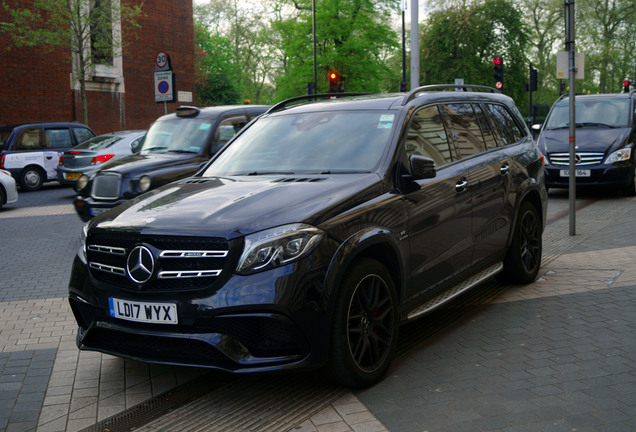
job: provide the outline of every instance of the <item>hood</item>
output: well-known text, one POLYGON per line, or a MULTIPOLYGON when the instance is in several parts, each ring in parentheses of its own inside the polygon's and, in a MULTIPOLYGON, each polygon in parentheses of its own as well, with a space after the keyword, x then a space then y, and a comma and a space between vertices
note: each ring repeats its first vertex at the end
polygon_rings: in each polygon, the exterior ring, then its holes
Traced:
POLYGON ((201 155, 194 153, 176 153, 171 152, 167 153, 145 154, 137 154, 123 157, 112 161, 102 168, 102 171, 116 171, 124 176, 141 173, 150 174, 154 171, 162 170, 166 168, 175 167, 193 162, 201 158, 201 155))
MULTIPOLYGON (((623 147, 628 143, 630 128, 587 127, 576 128, 576 151, 599 152, 605 153, 606 155, 623 147)), ((540 149, 544 154, 553 153, 565 153, 569 152, 569 128, 562 128, 560 129, 547 129, 543 130, 538 142, 540 149)))
POLYGON ((93 219, 91 226, 106 229, 139 232, 143 234, 209 236, 231 239, 279 225, 302 222, 317 226, 324 221, 380 194, 382 189, 382 183, 376 174, 347 174, 349 175, 317 176, 301 178, 266 177, 208 178, 190 178, 158 188, 93 219))

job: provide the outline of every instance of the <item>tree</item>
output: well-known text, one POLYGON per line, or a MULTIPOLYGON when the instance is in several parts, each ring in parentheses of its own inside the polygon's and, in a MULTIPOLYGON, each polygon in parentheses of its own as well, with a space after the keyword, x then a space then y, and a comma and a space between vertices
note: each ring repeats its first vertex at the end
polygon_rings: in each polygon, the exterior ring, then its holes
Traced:
POLYGON ((143 3, 137 5, 121 4, 119 0, 34 0, 31 8, 11 7, 3 0, 2 5, 12 19, 7 22, 0 22, 0 30, 6 33, 12 40, 15 47, 33 47, 40 46, 50 50, 59 47, 70 47, 70 61, 73 66, 73 77, 80 83, 80 96, 84 123, 88 125, 88 109, 86 91, 86 82, 93 76, 96 66, 113 61, 114 54, 124 51, 125 44, 120 31, 112 30, 121 28, 115 23, 121 23, 121 27, 133 30, 139 28, 136 19, 142 12, 143 3))
POLYGON ((195 22, 195 67, 197 78, 196 84, 198 103, 202 105, 218 105, 235 104, 239 102, 241 95, 236 78, 240 73, 240 67, 234 63, 231 43, 228 39, 218 34, 211 34, 201 23, 195 22))
POLYGON ((438 9, 431 13, 421 29, 420 49, 421 69, 421 83, 426 84, 453 83, 455 78, 463 78, 467 84, 494 85, 493 70, 493 57, 503 57, 505 67, 504 92, 512 97, 520 107, 525 99, 521 86, 527 82, 527 61, 526 54, 527 42, 526 29, 521 19, 521 13, 511 0, 486 0, 482 2, 473 1, 469 5, 465 2, 438 9))
MULTIPOLYGON (((390 26, 391 12, 396 5, 394 1, 384 0, 357 0, 344 2, 337 0, 317 0, 316 7, 317 68, 318 91, 327 91, 327 70, 335 69, 344 80, 345 91, 360 92, 374 92, 390 90, 397 90, 399 78, 385 63, 386 53, 399 47, 397 36, 390 26), (381 87, 387 81, 386 76, 391 74, 395 89, 385 89, 381 87)), ((313 81, 313 41, 311 0, 293 0, 282 5, 294 6, 296 12, 290 17, 284 17, 272 23, 279 44, 280 72, 276 80, 277 88, 277 98, 281 99, 305 93, 307 84, 313 81)))

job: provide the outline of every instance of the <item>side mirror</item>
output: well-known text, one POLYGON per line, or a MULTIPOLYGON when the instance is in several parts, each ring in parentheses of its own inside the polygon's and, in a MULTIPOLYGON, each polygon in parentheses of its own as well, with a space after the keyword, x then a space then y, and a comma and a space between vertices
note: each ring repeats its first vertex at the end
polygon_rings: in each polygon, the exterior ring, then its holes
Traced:
POLYGON ((430 158, 422 156, 416 155, 411 155, 409 159, 410 167, 411 171, 410 180, 415 180, 432 178, 436 177, 436 169, 434 160, 430 158))

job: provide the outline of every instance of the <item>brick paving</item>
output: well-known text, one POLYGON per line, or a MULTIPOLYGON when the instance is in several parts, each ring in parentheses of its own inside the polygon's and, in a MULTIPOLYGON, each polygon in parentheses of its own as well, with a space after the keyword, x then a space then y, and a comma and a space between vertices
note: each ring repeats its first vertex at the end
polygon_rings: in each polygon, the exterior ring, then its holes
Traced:
MULTIPOLYGON (((395 361, 384 382, 358 393, 336 388, 329 402, 283 407, 296 416, 288 430, 307 432, 370 431, 593 431, 632 430, 636 419, 636 314, 632 313, 636 304, 636 247, 635 198, 604 197, 577 212, 577 237, 568 236, 567 216, 554 222, 545 233, 544 263, 538 281, 528 286, 497 289, 497 294, 469 304, 457 303, 407 326, 411 333, 424 333, 438 326, 423 342, 407 347, 395 361), (457 312, 461 318, 439 326, 436 319, 457 312)), ((2 253, 0 296, 0 431, 77 431, 132 409, 208 372, 199 369, 156 366, 78 350, 75 345, 76 326, 66 300, 66 285, 81 223, 73 213, 67 190, 39 192, 58 194, 51 206, 29 206, 38 194, 21 194, 18 202, 0 210, 0 249, 2 253)), ((195 430, 188 420, 195 411, 201 423, 208 412, 218 411, 219 405, 202 405, 203 398, 179 408, 137 430, 160 431, 176 420, 180 430, 195 430)), ((242 386, 255 380, 245 376, 226 385, 236 396, 236 404, 262 411, 258 398, 241 397, 242 386)), ((304 382, 302 375, 292 381, 304 382)), ((311 398, 311 388, 304 397, 311 398)))

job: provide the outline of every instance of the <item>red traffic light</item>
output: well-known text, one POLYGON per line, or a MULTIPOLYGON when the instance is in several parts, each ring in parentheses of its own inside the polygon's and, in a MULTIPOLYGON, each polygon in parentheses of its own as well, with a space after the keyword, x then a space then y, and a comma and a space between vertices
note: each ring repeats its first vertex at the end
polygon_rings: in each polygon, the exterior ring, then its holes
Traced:
POLYGON ((502 64, 502 60, 501 57, 496 57, 493 59, 493 63, 496 65, 500 65, 502 64))
POLYGON ((338 77, 337 73, 333 71, 329 73, 329 76, 328 74, 330 80, 336 80, 338 77))
POLYGON ((623 86, 628 87, 630 85, 630 81, 623 81, 623 86))

